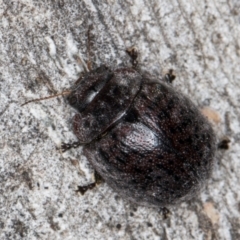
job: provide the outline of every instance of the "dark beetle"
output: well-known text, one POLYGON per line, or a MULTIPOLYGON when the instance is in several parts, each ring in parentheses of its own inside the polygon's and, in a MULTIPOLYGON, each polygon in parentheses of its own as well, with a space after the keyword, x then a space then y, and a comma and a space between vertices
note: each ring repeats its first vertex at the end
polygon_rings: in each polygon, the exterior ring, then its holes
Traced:
POLYGON ((72 145, 67 144, 63 145, 63 150, 83 144, 83 153, 91 163, 99 175, 115 190, 123 197, 140 205, 162 207, 174 204, 181 201, 190 199, 202 186, 211 173, 213 165, 213 159, 216 146, 214 133, 210 125, 191 101, 181 93, 177 92, 167 82, 157 80, 149 74, 141 72, 135 68, 120 68, 112 70, 105 66, 101 66, 95 70, 89 72, 77 83, 67 98, 69 104, 78 111, 73 120, 73 128, 79 142, 72 145))

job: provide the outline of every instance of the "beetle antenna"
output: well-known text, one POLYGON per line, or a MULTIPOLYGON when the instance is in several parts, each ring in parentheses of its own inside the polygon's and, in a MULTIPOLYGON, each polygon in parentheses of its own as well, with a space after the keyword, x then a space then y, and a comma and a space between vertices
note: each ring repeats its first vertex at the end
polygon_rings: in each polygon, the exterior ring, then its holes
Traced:
POLYGON ((87 33, 87 52, 88 56, 87 67, 88 71, 91 71, 92 69, 91 54, 91 46, 92 42, 91 39, 92 35, 91 37, 91 32, 93 28, 93 27, 92 23, 91 25, 89 25, 87 33))
POLYGON ((60 96, 68 95, 72 92, 70 91, 64 91, 64 92, 49 96, 41 98, 31 100, 26 102, 21 105, 22 106, 23 106, 32 102, 35 102, 49 99, 54 98, 60 96))

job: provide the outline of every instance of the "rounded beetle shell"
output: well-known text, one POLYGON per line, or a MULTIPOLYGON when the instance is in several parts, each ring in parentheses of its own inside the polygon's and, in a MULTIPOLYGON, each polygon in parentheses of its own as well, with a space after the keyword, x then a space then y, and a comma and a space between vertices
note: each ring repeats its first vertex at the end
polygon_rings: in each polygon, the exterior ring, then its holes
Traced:
MULTIPOLYGON (((74 131, 79 140, 87 143, 83 148, 83 153, 91 163, 100 176, 116 191, 123 197, 140 205, 162 207, 174 204, 181 201, 190 199, 195 193, 201 189, 205 182, 210 176, 213 167, 215 148, 215 136, 210 124, 191 101, 182 94, 174 90, 170 85, 157 80, 146 74, 142 75, 138 71, 131 68, 121 68, 110 72, 108 85, 111 81, 118 86, 124 82, 130 84, 124 94, 120 91, 111 92, 107 86, 106 81, 100 91, 88 102, 88 106, 74 118, 74 131), (87 124, 89 128, 84 131, 95 133, 88 135, 90 139, 82 139, 80 132, 84 132, 82 122, 90 114, 94 114, 95 120, 91 118, 87 124), (106 98, 110 93, 112 102, 107 103, 106 98), (100 121, 103 112, 108 120, 100 121), (100 105, 105 110, 98 111, 100 105), (125 96, 127 91, 129 95, 125 96)), ((70 99, 82 92, 80 87, 73 91, 70 99)), ((99 73, 93 70, 92 74, 96 77, 99 73)), ((91 79, 87 75, 84 81, 91 79)))

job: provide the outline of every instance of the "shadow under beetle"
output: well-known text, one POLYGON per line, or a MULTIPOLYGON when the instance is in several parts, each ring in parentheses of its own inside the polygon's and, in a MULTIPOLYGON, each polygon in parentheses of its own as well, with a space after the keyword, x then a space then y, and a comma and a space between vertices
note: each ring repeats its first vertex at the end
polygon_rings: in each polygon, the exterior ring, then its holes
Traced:
MULTIPOLYGON (((63 151, 83 144, 83 152, 98 174, 116 191, 124 198, 141 205, 163 207, 192 198, 210 176, 213 166, 216 147, 216 140, 215 135, 210 124, 188 97, 178 92, 169 84, 174 78, 171 71, 161 81, 150 74, 141 72, 137 67, 137 52, 133 49, 127 52, 131 55, 133 67, 125 67, 113 69, 102 66, 85 74, 77 83, 67 97, 68 103, 78 111, 73 120, 73 130, 78 139, 75 143, 62 145, 63 151)), ((83 187, 82 192, 86 191, 87 187, 83 187)), ((91 183, 90 188, 95 185, 91 183)))

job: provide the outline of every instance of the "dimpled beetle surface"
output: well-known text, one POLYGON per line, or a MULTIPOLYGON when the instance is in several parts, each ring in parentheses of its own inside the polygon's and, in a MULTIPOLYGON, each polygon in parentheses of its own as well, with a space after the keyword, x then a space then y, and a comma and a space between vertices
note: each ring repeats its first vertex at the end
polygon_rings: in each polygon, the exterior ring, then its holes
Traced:
POLYGON ((215 135, 210 125, 191 101, 181 93, 175 91, 172 86, 134 68, 129 67, 112 70, 105 66, 101 66, 95 70, 89 72, 77 83, 67 98, 68 103, 78 111, 73 120, 74 132, 83 148, 83 153, 91 163, 99 175, 116 191, 124 198, 141 205, 162 207, 174 204, 181 201, 190 199, 202 186, 211 173, 213 165, 215 149, 215 135))

